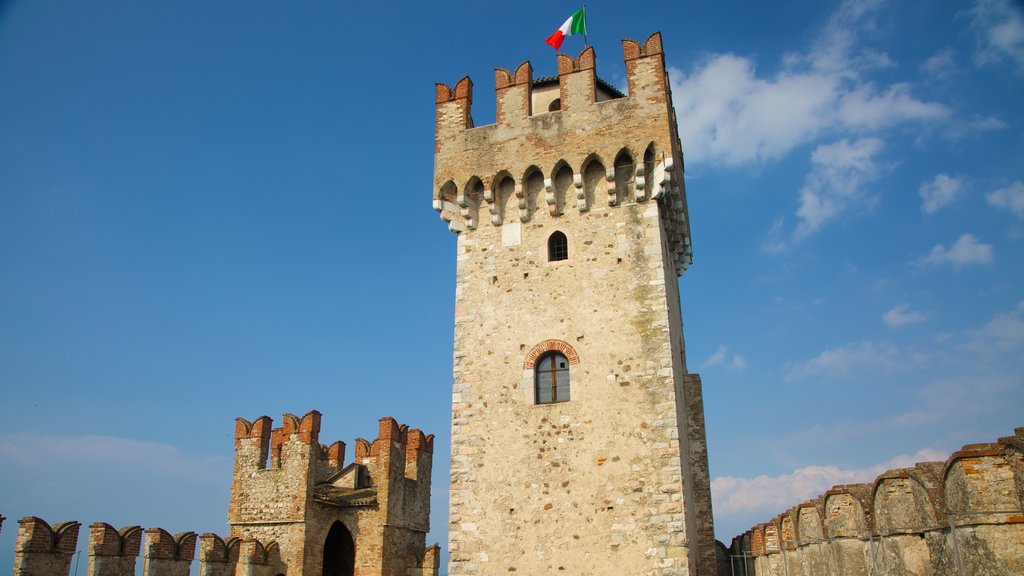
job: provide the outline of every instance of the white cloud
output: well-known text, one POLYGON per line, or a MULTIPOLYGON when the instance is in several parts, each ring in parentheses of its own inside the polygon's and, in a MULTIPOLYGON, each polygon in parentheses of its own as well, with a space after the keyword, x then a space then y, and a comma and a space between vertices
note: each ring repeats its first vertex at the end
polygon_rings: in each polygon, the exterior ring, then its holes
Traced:
POLYGON ((706 360, 699 366, 702 370, 722 363, 725 359, 727 352, 727 347, 721 344, 716 351, 706 360))
POLYGON ((779 71, 759 76, 756 63, 750 58, 730 53, 710 55, 688 74, 677 68, 670 69, 675 106, 687 135, 685 143, 687 159, 692 162, 731 166, 775 160, 822 136, 845 132, 857 133, 887 129, 899 123, 939 120, 950 116, 950 110, 945 105, 914 99, 908 84, 898 83, 879 87, 860 78, 867 71, 894 66, 886 53, 858 46, 858 32, 871 28, 871 18, 880 1, 866 2, 844 2, 824 28, 819 38, 807 52, 786 54, 779 71))
POLYGON ((920 67, 922 71, 933 77, 939 78, 943 78, 955 71, 956 59, 955 51, 950 47, 945 47, 932 56, 925 60, 920 67))
POLYGON ((920 259, 920 263, 926 265, 938 265, 949 264, 958 269, 963 266, 971 264, 990 264, 994 258, 994 253, 992 245, 979 242, 977 238, 971 234, 966 233, 961 235, 955 243, 948 249, 941 245, 935 245, 928 254, 920 259))
POLYGON ((801 467, 787 474, 749 478, 724 476, 716 477, 712 482, 713 507, 717 516, 722 515, 724 519, 741 514, 760 513, 774 515, 802 502, 820 495, 833 486, 843 484, 871 482, 879 475, 891 469, 909 467, 919 462, 944 460, 949 454, 935 449, 923 449, 914 454, 897 456, 876 465, 859 469, 843 468, 832 465, 813 465, 801 467))
POLYGON ((891 327, 898 327, 910 324, 923 322, 927 320, 927 316, 920 312, 908 309, 908 305, 904 304, 892 308, 882 315, 883 320, 885 324, 891 327))
POLYGON ((1001 188, 989 193, 985 196, 987 203, 992 206, 1009 210, 1019 217, 1024 217, 1024 182, 1020 181, 1016 181, 1008 187, 1001 188))
POLYGON ((844 140, 831 144, 818 146, 812 153, 812 170, 807 176, 800 192, 800 204, 796 213, 800 221, 794 234, 796 240, 802 239, 816 232, 827 222, 853 206, 871 204, 874 198, 864 193, 863 185, 877 178, 880 170, 874 159, 883 146, 882 141, 876 138, 864 138, 853 142, 844 140))
POLYGON ((911 96, 909 84, 899 83, 891 86, 882 92, 878 92, 872 84, 861 84, 842 96, 837 111, 840 122, 852 131, 877 130, 898 122, 938 120, 947 117, 950 111, 944 106, 936 103, 923 102, 911 96))
POLYGON ((1013 309, 1008 312, 996 314, 991 320, 979 329, 972 331, 966 347, 987 353, 996 352, 1010 352, 1024 349, 1024 301, 1020 301, 1013 309))
POLYGON ((753 60, 732 54, 718 54, 710 57, 689 76, 677 69, 670 70, 675 98, 675 105, 687 134, 687 158, 695 162, 730 166, 777 159, 789 153, 792 149, 817 137, 821 131, 833 124, 840 79, 811 72, 784 71, 770 78, 758 78, 753 60))
POLYGON ((778 218, 773 223, 760 247, 761 250, 770 254, 776 254, 784 252, 789 248, 789 243, 784 237, 783 229, 784 223, 784 219, 778 218))
POLYGON ((728 347, 724 345, 719 345, 715 352, 698 367, 702 370, 716 366, 726 364, 729 368, 737 371, 741 371, 746 368, 746 362, 744 358, 736 354, 732 354, 731 360, 729 356, 728 347))
POLYGON ((1012 61, 1020 70, 1024 70, 1024 21, 1020 8, 1007 0, 978 0, 972 10, 972 25, 979 35, 977 50, 975 56, 978 63, 986 64, 1008 59, 1012 61))
POLYGON ((931 214, 948 205, 955 201, 964 184, 962 178, 952 177, 944 173, 935 176, 931 181, 923 183, 919 189, 919 194, 922 199, 922 210, 926 213, 931 214))
POLYGON ((889 342, 861 341, 825 350, 813 358, 804 362, 791 362, 786 365, 785 380, 790 382, 810 378, 825 380, 849 379, 866 372, 875 375, 900 372, 919 367, 929 360, 929 352, 908 348, 901 348, 889 342))

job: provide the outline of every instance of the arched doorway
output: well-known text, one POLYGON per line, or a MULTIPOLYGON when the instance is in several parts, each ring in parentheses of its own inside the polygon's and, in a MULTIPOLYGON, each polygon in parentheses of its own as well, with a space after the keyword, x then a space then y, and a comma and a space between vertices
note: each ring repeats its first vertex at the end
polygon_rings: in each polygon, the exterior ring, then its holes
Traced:
POLYGON ((325 540, 323 563, 323 576, 353 576, 354 572, 355 544, 349 531, 340 521, 336 521, 332 526, 325 540))

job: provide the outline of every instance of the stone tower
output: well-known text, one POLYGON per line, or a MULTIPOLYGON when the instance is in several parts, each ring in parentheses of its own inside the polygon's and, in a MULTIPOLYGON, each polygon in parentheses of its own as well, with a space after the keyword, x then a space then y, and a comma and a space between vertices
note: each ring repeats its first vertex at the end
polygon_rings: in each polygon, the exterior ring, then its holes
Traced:
POLYGON ((677 279, 692 261, 681 149, 659 33, 642 42, 623 41, 629 95, 597 78, 593 47, 574 57, 557 54, 558 77, 533 79, 529 61, 512 72, 496 68, 497 117, 494 125, 474 127, 471 112, 473 86, 468 76, 452 87, 437 84, 434 207, 458 238, 456 290, 449 549, 449 574, 713 575, 714 545, 700 379, 687 371, 677 279))
POLYGON ((231 539, 219 544, 238 560, 255 554, 271 570, 268 574, 286 573, 291 576, 436 576, 439 548, 425 546, 425 536, 429 529, 429 500, 433 445, 433 436, 397 423, 392 417, 380 418, 377 438, 372 441, 356 439, 354 462, 345 465, 345 444, 339 441, 327 446, 319 443, 321 413, 312 411, 301 417, 285 413, 281 427, 273 430, 271 418, 263 416, 251 422, 241 418, 236 419, 234 473, 228 516, 231 539))

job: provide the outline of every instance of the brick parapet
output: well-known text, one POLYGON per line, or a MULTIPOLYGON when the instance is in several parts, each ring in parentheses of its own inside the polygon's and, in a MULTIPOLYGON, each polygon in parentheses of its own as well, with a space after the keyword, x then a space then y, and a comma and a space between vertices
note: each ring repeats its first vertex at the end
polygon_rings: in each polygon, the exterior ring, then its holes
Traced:
POLYGON ((135 572, 136 560, 140 552, 144 533, 140 526, 129 526, 118 530, 106 523, 98 522, 90 525, 88 550, 89 562, 86 576, 134 576, 135 572))
POLYGON ((205 533, 199 536, 199 549, 198 553, 199 567, 199 576, 235 576, 239 555, 240 539, 231 537, 226 540, 215 534, 205 533))
MULTIPOLYGON (((966 573, 983 573, 995 576, 1011 576, 1024 566, 1024 550, 1018 544, 1024 536, 1024 429, 1018 428, 1013 436, 1001 438, 995 443, 970 444, 955 452, 944 462, 927 462, 882 473, 871 484, 837 485, 816 499, 807 501, 775 518, 770 524, 757 524, 751 531, 752 554, 762 556, 770 551, 765 542, 770 525, 779 524, 785 541, 787 517, 793 524, 796 546, 788 562, 798 561, 811 573, 836 574, 866 573, 874 563, 907 573, 947 574, 955 563, 961 564, 966 573)), ((763 561, 758 564, 758 574, 784 574, 782 566, 763 561)))
POLYGON ((80 527, 80 523, 72 521, 59 523, 51 526, 39 517, 29 516, 19 520, 19 528, 15 544, 14 576, 54 576, 67 575, 70 569, 71 560, 76 550, 80 527))
POLYGON ((270 543, 265 546, 260 541, 253 539, 243 539, 239 545, 239 552, 235 576, 271 576, 287 571, 281 559, 279 546, 275 543, 270 543))

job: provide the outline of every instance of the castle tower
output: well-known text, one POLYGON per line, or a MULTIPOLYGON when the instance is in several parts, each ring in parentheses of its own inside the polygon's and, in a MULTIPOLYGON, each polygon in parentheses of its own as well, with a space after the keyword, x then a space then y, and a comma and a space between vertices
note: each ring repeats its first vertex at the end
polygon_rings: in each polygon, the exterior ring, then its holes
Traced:
MULTIPOLYGON (((390 417, 380 418, 376 440, 356 439, 353 463, 345 464, 345 443, 336 442, 330 446, 319 444, 321 414, 314 410, 301 417, 285 413, 281 427, 273 430, 271 418, 263 416, 251 422, 241 418, 236 419, 234 476, 228 515, 231 537, 239 541, 235 558, 241 574, 243 565, 264 566, 273 574, 287 571, 288 576, 437 576, 438 548, 424 546, 429 526, 429 500, 434 436, 398 423, 390 417), (287 569, 269 569, 279 565, 287 569)), ((226 550, 218 555, 225 562, 230 554, 226 550)))
POLYGON ((473 85, 467 76, 452 88, 438 83, 433 206, 457 236, 457 260, 449 545, 449 574, 713 575, 714 545, 700 379, 687 373, 677 279, 692 261, 681 150, 659 33, 642 43, 623 40, 629 95, 597 78, 593 47, 576 57, 557 55, 558 78, 534 78, 528 61, 512 72, 496 68, 497 122, 474 128, 471 113, 473 85))

